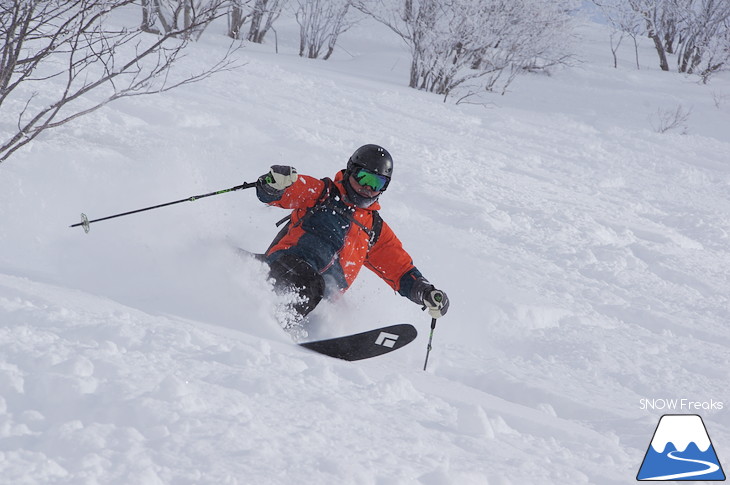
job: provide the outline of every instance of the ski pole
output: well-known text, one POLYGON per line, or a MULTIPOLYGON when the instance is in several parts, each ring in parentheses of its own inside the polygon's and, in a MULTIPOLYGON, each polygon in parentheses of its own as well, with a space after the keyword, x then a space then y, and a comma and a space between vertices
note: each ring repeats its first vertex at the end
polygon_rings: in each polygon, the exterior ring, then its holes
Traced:
POLYGON ((84 213, 81 214, 81 222, 68 226, 72 228, 82 226, 86 234, 90 229, 90 224, 97 222, 124 216, 159 208, 184 202, 192 201, 211 196, 218 195, 238 190, 251 188, 256 186, 256 183, 249 183, 245 182, 244 184, 226 189, 200 195, 196 195, 183 199, 131 211, 91 220, 90 221, 84 213))
POLYGON ((428 342, 426 357, 423 370, 426 371, 429 356, 430 352, 432 349, 432 344, 433 336, 436 325, 437 320, 436 318, 432 318, 431 325, 431 329, 428 342))

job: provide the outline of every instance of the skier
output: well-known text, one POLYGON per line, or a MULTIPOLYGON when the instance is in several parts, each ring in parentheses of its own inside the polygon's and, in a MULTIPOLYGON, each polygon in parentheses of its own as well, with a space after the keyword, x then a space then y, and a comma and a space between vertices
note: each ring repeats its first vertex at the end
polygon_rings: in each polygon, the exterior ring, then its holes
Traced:
POLYGON ((257 196, 263 202, 269 205, 292 210, 285 227, 281 230, 265 253, 264 259, 270 266, 269 274, 278 293, 292 293, 296 296, 288 309, 288 316, 283 323, 288 330, 304 324, 304 319, 324 298, 346 291, 355 279, 364 264, 401 295, 426 308, 434 319, 445 315, 450 305, 447 295, 433 286, 414 265, 410 257, 392 230, 379 215, 379 197, 389 186, 393 169, 393 158, 384 148, 370 143, 357 149, 349 159, 346 168, 337 173, 334 179, 318 179, 305 175, 298 175, 295 167, 275 165, 256 181, 257 196))

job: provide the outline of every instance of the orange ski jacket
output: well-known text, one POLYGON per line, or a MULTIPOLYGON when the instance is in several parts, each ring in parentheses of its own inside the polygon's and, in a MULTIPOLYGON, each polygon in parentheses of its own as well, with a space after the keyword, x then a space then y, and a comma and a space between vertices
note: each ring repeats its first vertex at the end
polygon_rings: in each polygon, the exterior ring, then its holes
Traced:
POLYGON ((275 197, 257 189, 258 198, 269 205, 292 210, 289 220, 266 252, 266 260, 271 263, 289 251, 304 260, 323 276, 329 292, 333 283, 340 292, 346 291, 356 278, 363 265, 370 269, 402 296, 409 297, 414 283, 422 275, 388 224, 383 221, 378 212, 380 207, 378 201, 367 208, 361 208, 347 202, 343 169, 336 176, 334 181, 328 178, 320 179, 300 174, 295 182, 275 197))

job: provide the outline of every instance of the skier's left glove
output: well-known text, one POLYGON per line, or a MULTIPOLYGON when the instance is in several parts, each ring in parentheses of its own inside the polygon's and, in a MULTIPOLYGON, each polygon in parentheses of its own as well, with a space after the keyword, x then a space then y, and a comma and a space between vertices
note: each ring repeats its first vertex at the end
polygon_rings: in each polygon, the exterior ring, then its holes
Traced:
POLYGON ((437 289, 424 278, 421 277, 414 283, 409 299, 424 306, 429 312, 432 318, 439 318, 443 316, 447 313, 449 306, 449 300, 445 292, 437 289))

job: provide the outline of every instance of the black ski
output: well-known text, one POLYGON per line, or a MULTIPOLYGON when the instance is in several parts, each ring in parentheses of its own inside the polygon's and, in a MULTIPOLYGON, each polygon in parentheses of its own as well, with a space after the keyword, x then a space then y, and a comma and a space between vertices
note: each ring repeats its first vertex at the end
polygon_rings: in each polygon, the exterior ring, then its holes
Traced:
POLYGON ((265 254, 260 253, 256 253, 239 247, 235 247, 235 250, 240 256, 247 257, 255 259, 259 261, 264 261, 266 256, 265 255, 265 254))
POLYGON ((355 361, 375 357, 398 349, 413 341, 417 336, 417 329, 409 324, 396 324, 356 334, 323 340, 300 343, 298 345, 328 356, 349 361, 355 361))

